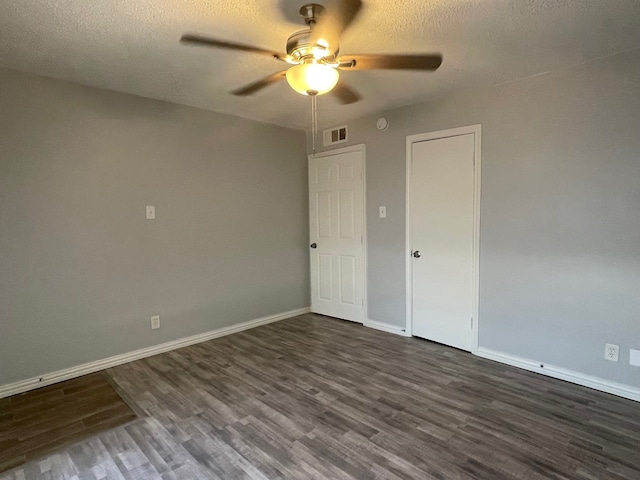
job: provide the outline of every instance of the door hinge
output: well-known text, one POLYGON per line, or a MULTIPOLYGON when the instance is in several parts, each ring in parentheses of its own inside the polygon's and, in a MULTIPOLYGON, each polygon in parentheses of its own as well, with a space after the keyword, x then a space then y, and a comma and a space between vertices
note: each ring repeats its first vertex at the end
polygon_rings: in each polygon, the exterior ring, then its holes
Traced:
POLYGON ((470 320, 470 326, 472 330, 473 328, 473 317, 471 317, 470 320))

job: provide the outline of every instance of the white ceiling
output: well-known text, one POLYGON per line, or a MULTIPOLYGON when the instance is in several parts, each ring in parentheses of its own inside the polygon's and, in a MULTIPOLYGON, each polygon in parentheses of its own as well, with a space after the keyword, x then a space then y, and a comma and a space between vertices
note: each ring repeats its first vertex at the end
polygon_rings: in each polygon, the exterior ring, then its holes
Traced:
MULTIPOLYGON (((181 33, 192 32, 284 52, 287 35, 305 26, 297 11, 305 0, 3 0, 0 4, 0 62, 2 66, 89 85, 174 102, 296 128, 309 128, 310 121, 309 99, 293 92, 284 81, 250 97, 238 98, 227 92, 283 68, 283 64, 264 56, 179 45, 181 33)), ((640 0, 363 0, 363 10, 341 41, 341 54, 441 52, 445 61, 436 73, 371 71, 342 72, 343 78, 364 96, 357 104, 342 106, 329 95, 318 98, 320 123, 330 125, 398 106, 419 102, 456 90, 505 82, 581 63, 620 52, 640 48, 640 0)))

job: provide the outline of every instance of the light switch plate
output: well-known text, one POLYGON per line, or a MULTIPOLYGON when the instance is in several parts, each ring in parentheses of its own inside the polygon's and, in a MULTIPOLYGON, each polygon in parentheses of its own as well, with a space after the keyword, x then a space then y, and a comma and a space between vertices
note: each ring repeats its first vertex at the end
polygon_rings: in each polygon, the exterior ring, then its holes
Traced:
POLYGON ((146 206, 146 220, 147 218, 149 220, 157 218, 155 216, 155 206, 146 206))
POLYGON ((386 218, 386 206, 379 206, 379 218, 386 218))
POLYGON ((640 366, 640 350, 630 349, 630 364, 636 366, 640 366))

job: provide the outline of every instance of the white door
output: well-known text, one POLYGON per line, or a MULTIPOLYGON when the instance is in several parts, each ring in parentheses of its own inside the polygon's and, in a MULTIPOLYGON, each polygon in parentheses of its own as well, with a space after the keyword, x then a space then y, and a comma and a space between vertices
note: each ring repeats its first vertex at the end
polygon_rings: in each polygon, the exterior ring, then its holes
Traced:
POLYGON ((461 135, 411 143, 410 210, 410 220, 412 284, 412 333, 417 336, 465 350, 472 351, 473 338, 474 212, 474 134, 461 135))
POLYGON ((317 155, 309 157, 311 295, 311 310, 317 313, 362 323, 364 322, 364 259, 363 227, 364 221, 364 188, 363 171, 364 151, 360 150, 344 151, 317 155))

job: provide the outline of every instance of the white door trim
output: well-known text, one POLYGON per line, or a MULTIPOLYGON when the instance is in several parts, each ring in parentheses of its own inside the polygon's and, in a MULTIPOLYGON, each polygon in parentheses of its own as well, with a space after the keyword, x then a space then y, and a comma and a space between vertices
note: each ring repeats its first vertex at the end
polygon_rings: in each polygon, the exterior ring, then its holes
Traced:
POLYGON ((362 206, 363 204, 362 232, 364 272, 363 285, 363 324, 367 326, 368 320, 368 294, 368 281, 367 260, 368 256, 367 239, 367 226, 366 181, 366 147, 364 143, 336 149, 328 150, 314 154, 308 155, 308 166, 310 160, 320 158, 346 153, 355 152, 362 152, 362 175, 363 191, 362 206))
POLYGON ((406 242, 405 252, 406 276, 406 325, 405 329, 407 336, 412 336, 413 327, 412 304, 412 272, 413 264, 411 254, 411 229, 410 190, 412 170, 412 143, 470 134, 474 134, 474 188, 473 227, 472 304, 473 326, 472 353, 477 355, 478 347, 478 337, 479 323, 478 319, 479 303, 479 254, 480 220, 481 176, 481 125, 477 124, 451 129, 407 136, 406 143, 406 226, 405 238, 406 242))

